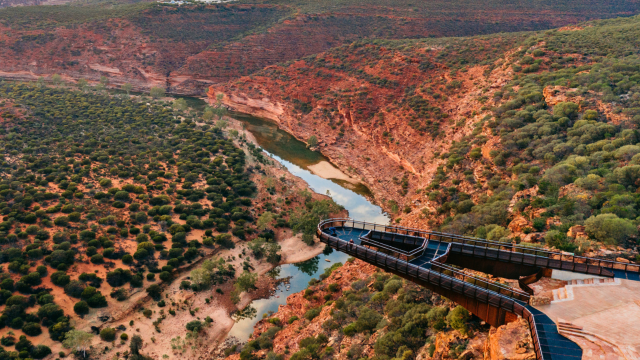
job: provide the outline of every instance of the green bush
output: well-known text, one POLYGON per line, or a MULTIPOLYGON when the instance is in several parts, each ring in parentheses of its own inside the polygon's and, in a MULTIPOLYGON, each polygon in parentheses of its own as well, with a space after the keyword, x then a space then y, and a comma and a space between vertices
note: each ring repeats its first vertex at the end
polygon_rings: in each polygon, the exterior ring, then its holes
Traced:
POLYGON ((115 340, 116 336, 116 330, 112 328, 105 328, 100 331, 100 338, 104 341, 111 341, 115 340))
POLYGON ((78 301, 74 306, 74 312, 78 314, 79 315, 84 315, 88 313, 89 311, 89 307, 86 301, 78 301))
POLYGON ((314 308, 307 311, 304 315, 305 319, 309 320, 310 321, 312 320, 319 315, 322 309, 322 307, 317 307, 319 308, 314 308))
POLYGON ((467 322, 470 318, 469 312, 462 306, 459 305, 451 311, 450 311, 446 318, 450 326, 454 329, 460 331, 463 335, 467 333, 468 329, 467 322))
POLYGON ((348 325, 343 329, 343 333, 347 336, 351 337, 355 335, 358 331, 357 332, 357 327, 355 323, 352 323, 348 325))
POLYGON ((630 237, 637 235, 637 227, 629 220, 620 218, 614 214, 601 214, 596 216, 592 216, 585 221, 585 229, 588 235, 606 244, 614 245, 621 244, 630 237))
POLYGON ((202 329, 204 325, 201 321, 195 320, 192 321, 186 324, 186 329, 189 331, 194 331, 198 332, 202 329))

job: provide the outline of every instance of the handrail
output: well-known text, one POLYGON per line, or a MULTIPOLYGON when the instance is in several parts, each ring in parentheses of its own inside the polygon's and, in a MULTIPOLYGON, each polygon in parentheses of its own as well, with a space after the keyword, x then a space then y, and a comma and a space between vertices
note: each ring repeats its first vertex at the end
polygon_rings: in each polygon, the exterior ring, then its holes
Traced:
MULTIPOLYGON (((359 249, 361 248, 375 253, 373 261, 377 263, 380 256, 384 258, 385 260, 382 266, 387 267, 387 260, 391 257, 395 262, 397 271, 397 263, 400 261, 405 263, 405 271, 400 271, 408 274, 411 272, 417 274, 412 276, 420 277, 419 276, 420 271, 432 273, 429 269, 422 268, 403 260, 375 251, 354 243, 349 243, 346 241, 326 233, 323 231, 325 223, 318 224, 317 235, 322 240, 333 240, 336 244, 336 249, 348 253, 354 253, 357 255, 359 249), (344 245, 341 250, 339 245, 344 245)), ((459 281, 468 286, 483 290, 501 297, 506 295, 497 292, 488 288, 486 288, 470 283, 465 282, 452 276, 443 273, 435 272, 449 279, 459 281)), ((452 268, 451 267, 451 272, 464 276, 470 277, 469 275, 452 268)), ((476 278, 481 282, 487 284, 487 286, 496 286, 492 283, 484 279, 476 278)), ((509 292, 513 294, 520 293, 513 289, 507 288, 509 292)), ((519 296, 514 296, 505 298, 515 301, 519 296)), ((528 301, 529 295, 525 293, 522 294, 528 301)), ((327 241, 330 246, 331 244, 327 241)))
POLYGON ((377 247, 379 247, 389 251, 396 252, 405 256, 408 258, 417 254, 422 251, 423 252, 427 243, 425 242, 418 248, 409 252, 399 249, 393 247, 379 242, 375 240, 365 237, 371 232, 359 237, 362 242, 373 243, 377 247))
POLYGON ((424 250, 422 247, 414 250, 410 253, 400 249, 394 248, 378 242, 374 240, 363 238, 361 237, 360 239, 364 246, 365 245, 372 244, 372 247, 373 246, 384 249, 389 251, 394 252, 407 257, 407 259, 415 255, 419 252, 424 250), (368 244, 363 244, 366 243, 368 244))
POLYGON ((450 242, 447 246, 447 248, 444 253, 437 257, 432 260, 432 262, 436 262, 442 264, 444 264, 446 261, 448 257, 451 248, 451 244, 450 242))
MULTIPOLYGON (((338 250, 355 256, 380 267, 413 276, 421 280, 448 290, 453 291, 481 302, 497 307, 526 318, 529 324, 537 360, 545 360, 540 344, 539 336, 533 315, 521 302, 502 294, 466 282, 445 274, 425 269, 396 258, 392 258, 386 254, 371 250, 363 246, 351 243, 328 234, 324 233, 325 224, 337 222, 325 220, 318 225, 317 236, 324 242, 338 250), (375 253, 371 259, 369 252, 375 253)), ((435 259, 439 259, 448 255, 451 245, 449 244, 446 252, 435 259)), ((436 266, 443 266, 438 262, 436 266)))
POLYGON ((545 358, 541 348, 539 339, 540 335, 538 333, 536 324, 535 319, 532 313, 525 307, 523 311, 522 317, 526 319, 528 323, 530 331, 532 335, 533 347, 536 354, 536 360, 544 360, 545 358))
POLYGON ((473 280, 472 284, 480 287, 484 289, 491 290, 492 287, 498 290, 492 290, 498 293, 504 295, 529 303, 531 296, 525 292, 505 286, 497 282, 485 279, 465 273, 447 265, 436 263, 432 264, 431 268, 439 272, 450 271, 454 275, 462 277, 461 281, 470 282, 467 280, 473 280), (483 284, 481 286, 477 283, 483 284))
MULTIPOLYGON (((428 239, 432 236, 439 237, 441 241, 456 243, 482 249, 494 249, 516 253, 520 253, 528 255, 551 260, 568 262, 579 265, 584 265, 577 268, 574 265, 570 270, 585 273, 594 273, 589 270, 589 266, 594 266, 606 269, 613 269, 640 273, 640 265, 636 264, 630 264, 608 260, 573 255, 555 251, 531 248, 505 243, 496 242, 482 239, 432 231, 388 225, 383 225, 350 219, 351 218, 335 218, 322 221, 319 226, 327 223, 340 222, 350 222, 354 228, 356 224, 360 225, 364 229, 371 226, 373 230, 383 229, 383 231, 401 233, 401 232, 419 234, 428 239)), ((600 269, 595 275, 602 275, 602 269, 600 269)), ((539 265, 537 261, 535 265, 539 265)), ((548 260, 546 265, 549 265, 548 260)))
MULTIPOLYGON (((449 271, 453 274, 462 277, 462 281, 472 280, 472 283, 486 289, 493 287, 500 290, 499 293, 509 296, 510 292, 512 297, 517 298, 517 299, 528 303, 530 298, 530 294, 505 286, 502 284, 465 273, 445 264, 446 259, 440 263, 440 259, 447 256, 451 246, 450 242, 445 252, 439 256, 430 261, 432 268, 439 268, 441 273, 444 271, 449 271), (484 284, 485 286, 478 285, 478 282, 484 284)), ((384 249, 407 256, 407 261, 409 261, 409 257, 415 255, 414 252, 424 251, 425 242, 423 246, 415 250, 410 253, 381 244, 379 245, 384 249)), ((366 240, 367 243, 371 242, 378 243, 370 239, 368 239, 364 236, 360 236, 361 241, 366 240)), ((404 260, 398 257, 395 257, 399 259, 404 260)))

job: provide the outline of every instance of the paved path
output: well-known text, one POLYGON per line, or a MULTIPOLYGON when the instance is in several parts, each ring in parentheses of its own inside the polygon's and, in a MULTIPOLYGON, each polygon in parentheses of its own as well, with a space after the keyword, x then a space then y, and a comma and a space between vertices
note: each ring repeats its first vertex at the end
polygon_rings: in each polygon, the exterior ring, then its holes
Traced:
POLYGON ((572 286, 573 300, 553 302, 549 305, 542 305, 536 307, 555 321, 560 319, 582 327, 586 331, 602 337, 618 345, 627 356, 627 360, 640 360, 640 282, 631 280, 621 279, 619 284, 572 286))

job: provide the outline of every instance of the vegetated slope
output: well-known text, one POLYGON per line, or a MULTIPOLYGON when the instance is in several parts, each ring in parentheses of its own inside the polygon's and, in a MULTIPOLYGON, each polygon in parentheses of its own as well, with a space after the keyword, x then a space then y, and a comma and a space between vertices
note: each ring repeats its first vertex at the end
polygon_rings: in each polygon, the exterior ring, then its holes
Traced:
MULTIPOLYGON (((173 343, 169 336, 161 337, 162 328, 183 338, 188 331, 183 324, 195 320, 198 309, 187 308, 187 303, 202 302, 198 307, 217 314, 216 323, 227 319, 243 293, 259 286, 260 262, 280 263, 280 246, 276 242, 293 217, 298 227, 309 225, 312 233, 319 219, 339 210, 335 204, 313 195, 290 175, 272 172, 269 161, 233 129, 229 138, 222 130, 224 120, 215 127, 199 122, 201 113, 178 111, 168 103, 110 95, 92 90, 54 88, 0 81, 0 214, 0 315, 1 357, 14 350, 25 351, 34 359, 62 350, 61 342, 72 328, 83 331, 129 328, 135 316, 137 327, 153 329, 139 334, 147 345, 154 342, 153 351, 170 354, 173 343), (255 258, 241 256, 245 249, 229 252, 248 239, 255 258), (136 311, 150 308, 159 313, 151 319, 151 309, 141 317, 136 311), (234 287, 234 276, 245 279, 243 287, 234 287), (187 271, 201 265, 186 283, 187 271), (172 289, 172 299, 162 294, 164 288, 172 289), (167 319, 164 298, 171 318, 167 319), (177 292, 188 294, 179 299, 177 292), (210 286, 220 287, 216 293, 210 286)), ((209 346, 224 333, 225 323, 219 323, 213 332, 202 331, 199 341, 207 341, 209 346)), ((112 358, 119 348, 103 351, 104 357, 112 358)), ((111 331, 107 330, 102 339, 111 343, 111 331)), ((255 295, 242 295, 243 302, 255 295)), ((102 351, 98 338, 92 341, 102 351)), ((209 320, 199 328, 210 328, 209 320)))
POLYGON ((266 66, 324 51, 332 47, 366 38, 412 38, 473 35, 512 31, 544 29, 596 18, 632 15, 640 10, 636 1, 603 2, 598 0, 583 2, 529 2, 524 5, 495 0, 483 3, 481 10, 473 1, 451 3, 447 1, 421 3, 380 1, 366 6, 350 1, 339 2, 283 3, 244 1, 232 4, 175 6, 155 3, 121 3, 107 2, 49 7, 39 6, 4 9, 0 11, 0 45, 4 50, 1 55, 0 75, 17 79, 33 79, 58 73, 74 78, 85 78, 96 81, 102 76, 109 77, 113 86, 128 82, 143 90, 158 85, 176 93, 197 94, 208 84, 222 82, 255 72, 266 66))
MULTIPOLYGON (((221 87, 213 87, 210 93, 225 92, 225 102, 237 108, 271 118, 304 141, 316 135, 320 150, 352 175, 359 176, 373 189, 377 200, 392 212, 399 223, 485 237, 493 240, 537 242, 580 253, 599 249, 598 243, 623 245, 634 250, 637 234, 639 153, 638 140, 640 63, 638 59, 638 17, 599 21, 545 32, 452 39, 401 41, 362 41, 282 66, 274 66, 221 87), (567 230, 574 225, 587 225, 573 229, 567 238, 567 230)), ((632 260, 637 252, 629 251, 624 256, 632 260)))
POLYGON ((269 359, 384 359, 514 359, 535 359, 532 342, 524 320, 514 322, 489 332, 490 326, 473 317, 462 307, 414 283, 385 273, 374 266, 352 258, 343 265, 338 263, 325 270, 318 280, 311 280, 306 290, 289 296, 286 305, 280 306, 277 312, 270 313, 257 323, 251 339, 243 346, 237 346, 226 349, 227 360, 246 359, 252 355, 269 359))

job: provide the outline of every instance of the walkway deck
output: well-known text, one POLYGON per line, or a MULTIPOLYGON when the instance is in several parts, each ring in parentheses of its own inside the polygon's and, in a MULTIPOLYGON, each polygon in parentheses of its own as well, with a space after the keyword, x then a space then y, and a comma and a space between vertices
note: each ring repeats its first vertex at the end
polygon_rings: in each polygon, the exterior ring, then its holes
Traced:
POLYGON ((526 318, 529 322, 536 347, 537 358, 541 360, 578 360, 582 358, 582 349, 575 343, 560 334, 555 322, 541 310, 527 304, 528 298, 517 292, 511 292, 480 278, 469 278, 446 265, 447 257, 455 250, 460 256, 474 258, 482 261, 510 263, 510 272, 518 269, 516 265, 523 265, 522 269, 543 265, 568 271, 640 281, 640 274, 635 266, 586 258, 582 258, 540 250, 513 247, 500 243, 493 243, 478 239, 466 238, 450 234, 433 233, 417 230, 358 222, 348 219, 332 219, 319 224, 318 235, 322 241, 339 250, 428 287, 447 296, 455 295, 455 300, 480 317, 488 316, 494 321, 508 321, 504 316, 496 318, 495 310, 504 310, 526 318), (406 246, 397 246, 406 238, 411 238, 414 243, 421 236, 418 251, 407 252, 406 246), (374 237, 369 232, 373 230, 377 233, 374 237))

